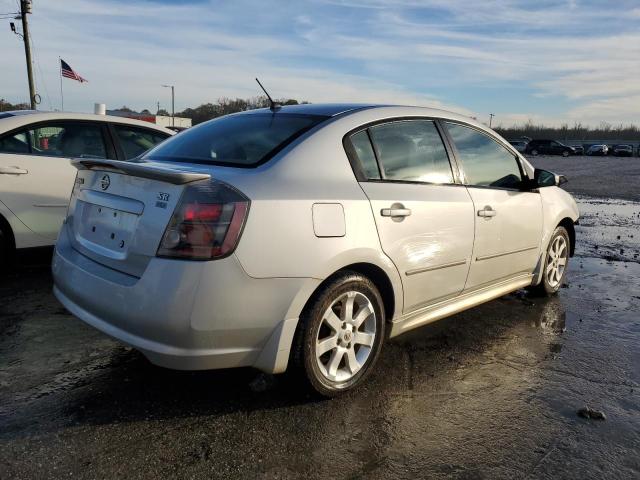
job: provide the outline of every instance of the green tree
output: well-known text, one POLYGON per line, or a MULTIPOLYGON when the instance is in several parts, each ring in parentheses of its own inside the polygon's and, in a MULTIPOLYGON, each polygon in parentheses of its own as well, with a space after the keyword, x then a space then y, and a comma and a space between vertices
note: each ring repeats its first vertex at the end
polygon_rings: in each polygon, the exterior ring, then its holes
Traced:
POLYGON ((1 98, 0 99, 0 112, 6 111, 19 110, 26 110, 30 109, 30 105, 26 103, 18 103, 14 104, 5 100, 1 98))

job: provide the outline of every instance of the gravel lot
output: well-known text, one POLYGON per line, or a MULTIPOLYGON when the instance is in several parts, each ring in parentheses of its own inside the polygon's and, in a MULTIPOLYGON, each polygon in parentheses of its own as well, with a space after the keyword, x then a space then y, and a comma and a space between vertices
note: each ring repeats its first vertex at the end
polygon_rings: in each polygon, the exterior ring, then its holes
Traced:
POLYGON ((566 175, 570 181, 565 188, 573 193, 598 197, 623 199, 640 201, 640 157, 620 157, 574 156, 565 158, 560 156, 540 156, 528 158, 535 167, 566 175))
POLYGON ((405 335, 385 345, 377 370, 364 388, 342 398, 321 401, 302 394, 293 381, 245 370, 187 373, 152 367, 141 355, 103 336, 67 314, 52 296, 50 270, 36 259, 0 280, 0 478, 118 477, 137 478, 457 478, 461 479, 532 478, 640 478, 640 213, 639 190, 640 159, 537 157, 534 164, 569 176, 568 190, 578 193, 583 214, 578 232, 577 256, 572 261, 567 286, 553 299, 536 299, 521 291, 405 335), (577 414, 585 405, 605 413, 606 421, 582 418, 577 414))

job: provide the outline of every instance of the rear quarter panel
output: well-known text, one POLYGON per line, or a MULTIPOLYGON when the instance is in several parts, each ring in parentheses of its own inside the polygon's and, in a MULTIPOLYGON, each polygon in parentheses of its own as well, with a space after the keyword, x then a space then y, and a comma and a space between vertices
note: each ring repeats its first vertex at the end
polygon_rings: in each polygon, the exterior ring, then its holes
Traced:
POLYGON ((3 217, 6 221, 11 229, 14 237, 16 249, 52 246, 54 242, 50 239, 36 234, 20 221, 8 208, 0 199, 0 217, 3 217))
POLYGON ((216 168, 212 176, 232 184, 250 198, 251 202, 249 213, 236 254, 245 272, 253 278, 300 277, 322 280, 344 267, 356 263, 371 263, 384 270, 393 285, 397 308, 402 309, 402 288, 397 270, 392 262, 382 251, 369 201, 356 180, 342 145, 342 138, 346 130, 336 122, 332 122, 288 148, 270 162, 255 169, 216 168), (318 203, 340 204, 344 212, 345 235, 332 237, 318 237, 314 231, 313 205, 318 203))

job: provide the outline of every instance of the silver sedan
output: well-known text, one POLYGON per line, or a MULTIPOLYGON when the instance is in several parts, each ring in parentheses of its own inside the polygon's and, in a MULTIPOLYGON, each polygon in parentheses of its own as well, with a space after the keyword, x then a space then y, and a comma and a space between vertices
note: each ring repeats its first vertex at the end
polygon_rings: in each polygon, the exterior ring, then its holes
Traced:
POLYGON ((277 107, 231 115, 203 123, 157 146, 136 163, 84 158, 73 161, 78 170, 67 217, 57 241, 53 264, 56 297, 78 318, 142 352, 152 363, 176 369, 204 369, 251 366, 274 374, 293 368, 316 391, 329 397, 357 386, 371 373, 386 339, 522 288, 529 287, 543 294, 553 294, 561 287, 574 246, 578 210, 572 197, 559 187, 565 177, 534 168, 507 141, 473 119, 440 110, 412 107, 339 104, 277 107))

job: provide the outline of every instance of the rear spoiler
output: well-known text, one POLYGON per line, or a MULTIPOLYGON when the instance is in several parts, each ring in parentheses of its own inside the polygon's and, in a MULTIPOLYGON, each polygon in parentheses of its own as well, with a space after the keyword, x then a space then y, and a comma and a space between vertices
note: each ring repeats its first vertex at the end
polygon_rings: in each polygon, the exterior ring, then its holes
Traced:
POLYGON ((161 167, 156 165, 152 166, 144 162, 132 162, 103 159, 93 159, 82 158, 71 160, 71 164, 79 170, 105 170, 128 175, 156 180, 179 185, 201 180, 208 180, 212 177, 209 174, 188 172, 174 169, 161 167))

